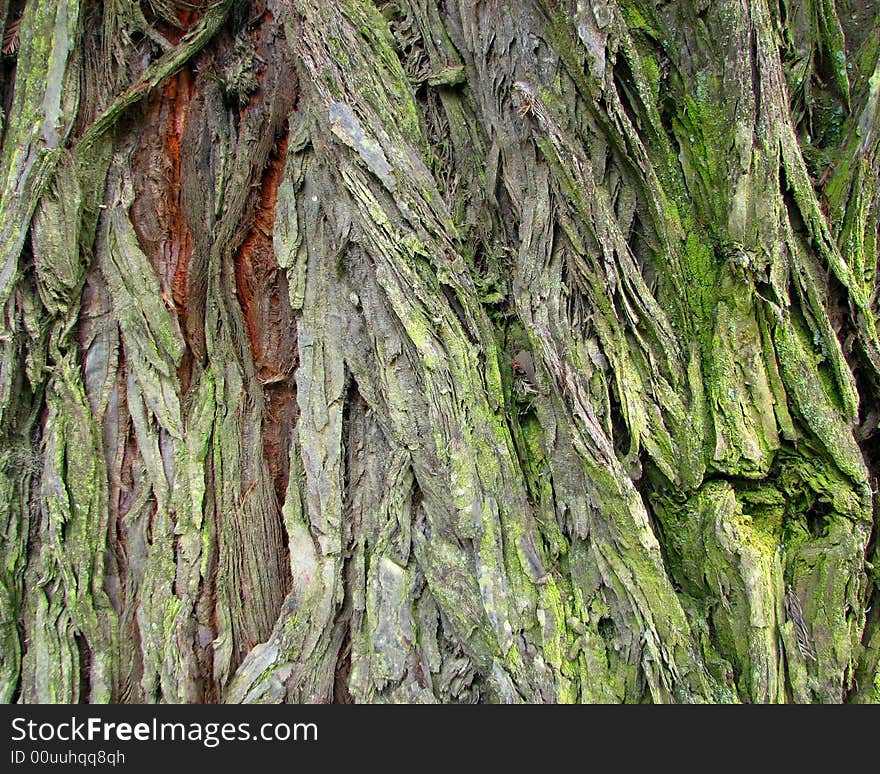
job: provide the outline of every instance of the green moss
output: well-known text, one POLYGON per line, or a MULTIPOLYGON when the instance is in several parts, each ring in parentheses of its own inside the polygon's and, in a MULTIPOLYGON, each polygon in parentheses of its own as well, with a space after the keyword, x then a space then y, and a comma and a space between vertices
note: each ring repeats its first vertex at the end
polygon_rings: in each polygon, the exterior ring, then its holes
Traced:
POLYGON ((682 106, 674 115, 672 120, 687 184, 697 215, 712 232, 719 233, 722 225, 726 223, 729 204, 729 178, 728 166, 731 150, 734 146, 733 130, 734 124, 727 109, 718 101, 722 88, 715 75, 700 74, 693 86, 692 94, 684 94, 682 106))
POLYGON ((825 447, 842 472, 851 478, 857 485, 866 486, 867 474, 861 454, 849 426, 827 393, 819 375, 816 357, 810 350, 803 334, 791 320, 783 319, 776 327, 774 337, 782 378, 793 405, 794 410, 825 447))
POLYGON ((846 43, 841 25, 838 18, 834 0, 818 0, 816 7, 819 24, 819 32, 834 85, 845 104, 849 104, 850 94, 846 63, 846 43))
MULTIPOLYGON (((356 85, 358 93, 375 110, 386 127, 394 127, 404 135, 410 143, 421 147, 422 139, 419 118, 414 105, 408 80, 394 49, 388 23, 372 3, 361 0, 345 0, 342 10, 361 38, 369 47, 372 58, 371 67, 360 70, 356 85)), ((344 61, 339 61, 343 71, 350 69, 348 56, 344 54, 344 61)), ((358 50, 361 46, 352 46, 352 50, 358 50)))
POLYGON ((651 102, 656 105, 659 99, 660 81, 660 69, 656 59, 651 53, 645 53, 640 56, 640 60, 643 74, 650 88, 650 92, 651 102))
POLYGON ((337 37, 332 36, 327 39, 328 46, 336 62, 343 68, 348 67, 350 61, 346 51, 344 43, 337 37))
POLYGON ((684 226, 687 235, 685 239, 683 257, 684 285, 691 289, 689 296, 692 300, 691 307, 694 313, 694 318, 702 327, 702 336, 697 336, 704 340, 708 333, 708 322, 714 309, 718 285, 718 266, 714 256, 714 252, 704 238, 699 237, 697 229, 689 230, 687 220, 684 226))
POLYGON ((642 8, 640 3, 629 0, 624 0, 620 5, 624 20, 628 28, 632 31, 642 31, 648 34, 652 37, 660 37, 655 24, 648 18, 654 16, 653 9, 642 8))
POLYGON ((11 105, 0 151, 3 171, 0 175, 0 212, 4 213, 0 227, 0 303, 4 304, 12 292, 18 272, 18 260, 26 239, 28 226, 39 200, 52 178, 74 118, 77 86, 69 80, 68 72, 74 61, 73 44, 79 16, 79 2, 52 2, 27 4, 24 8, 19 31, 19 47, 11 105))

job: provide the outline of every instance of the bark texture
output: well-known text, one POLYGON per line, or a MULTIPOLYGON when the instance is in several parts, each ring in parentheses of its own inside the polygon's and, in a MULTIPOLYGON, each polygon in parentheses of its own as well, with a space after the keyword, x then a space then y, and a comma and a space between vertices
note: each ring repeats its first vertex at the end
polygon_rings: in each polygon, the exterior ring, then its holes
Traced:
POLYGON ((3 103, 0 193, 0 701, 35 702, 880 702, 880 579, 877 563, 880 361, 877 325, 880 144, 880 17, 875 3, 852 0, 337 0, 214 0, 1 0, 3 103))

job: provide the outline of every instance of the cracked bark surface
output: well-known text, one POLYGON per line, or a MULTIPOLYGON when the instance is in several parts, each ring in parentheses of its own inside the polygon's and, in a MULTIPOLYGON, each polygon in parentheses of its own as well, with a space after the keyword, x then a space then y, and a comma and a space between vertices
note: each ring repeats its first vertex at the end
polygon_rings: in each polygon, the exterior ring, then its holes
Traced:
POLYGON ((223 0, 211 3, 14 0, 0 3, 3 55, 0 211, 0 700, 11 702, 880 702, 880 580, 877 576, 880 361, 877 252, 880 158, 880 5, 852 0, 723 0, 719 2, 496 0, 223 0))

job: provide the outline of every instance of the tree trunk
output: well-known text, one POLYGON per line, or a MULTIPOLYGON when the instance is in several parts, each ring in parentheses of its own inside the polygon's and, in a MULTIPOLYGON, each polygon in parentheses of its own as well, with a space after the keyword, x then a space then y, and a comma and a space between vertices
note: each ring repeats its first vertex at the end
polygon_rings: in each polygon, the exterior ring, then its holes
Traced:
POLYGON ((3 108, 0 198, 0 698, 6 702, 880 702, 880 573, 877 554, 880 364, 877 327, 880 142, 880 18, 876 4, 854 0, 388 0, 213 0, 196 7, 178 0, 1 0, 3 108))

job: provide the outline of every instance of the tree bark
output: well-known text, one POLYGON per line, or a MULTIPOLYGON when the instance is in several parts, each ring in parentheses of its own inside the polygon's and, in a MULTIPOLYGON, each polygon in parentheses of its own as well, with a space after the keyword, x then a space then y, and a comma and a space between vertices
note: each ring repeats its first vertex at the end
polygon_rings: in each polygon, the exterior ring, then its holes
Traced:
POLYGON ((880 158, 880 18, 875 4, 853 0, 391 0, 221 0, 192 4, 168 0, 1 0, 3 96, 0 232, 0 699, 9 702, 880 702, 880 581, 877 552, 880 392, 877 254, 880 158))

